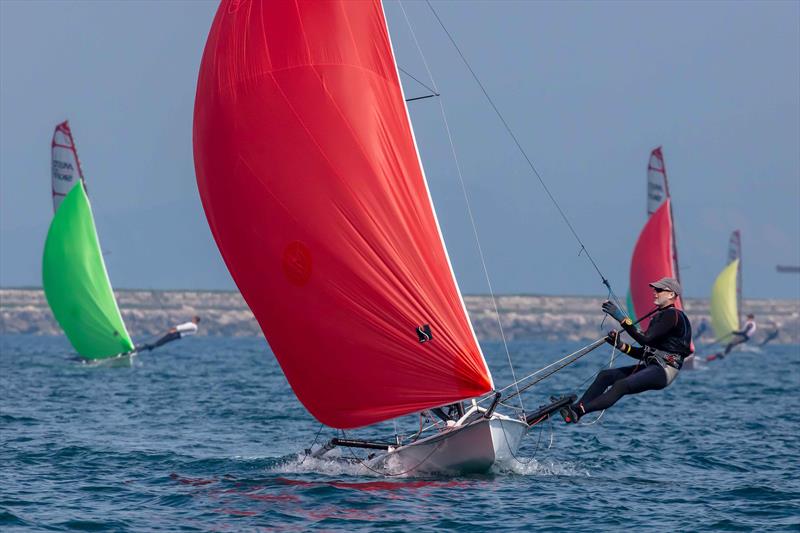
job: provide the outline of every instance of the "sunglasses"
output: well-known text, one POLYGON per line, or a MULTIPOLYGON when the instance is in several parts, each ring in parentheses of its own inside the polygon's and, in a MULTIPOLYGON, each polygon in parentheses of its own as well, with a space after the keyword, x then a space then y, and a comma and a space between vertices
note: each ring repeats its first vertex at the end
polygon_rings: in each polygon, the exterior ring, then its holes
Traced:
POLYGON ((668 292, 672 292, 668 289, 656 288, 655 287, 653 288, 656 293, 668 292))

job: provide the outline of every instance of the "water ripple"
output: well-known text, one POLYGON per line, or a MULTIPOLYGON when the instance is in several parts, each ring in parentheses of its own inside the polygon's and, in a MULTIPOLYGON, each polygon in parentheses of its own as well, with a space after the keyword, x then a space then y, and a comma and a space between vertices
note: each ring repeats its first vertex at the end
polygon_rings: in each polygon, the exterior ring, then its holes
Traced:
MULTIPOLYGON (((319 428, 290 392, 286 381, 262 339, 188 339, 172 352, 142 356, 126 366, 88 366, 71 361, 65 339, 10 335, 0 339, 0 530, 30 530, 137 531, 384 530, 388 531, 497 530, 601 531, 638 530, 800 531, 800 443, 797 438, 800 411, 774 407, 794 405, 800 380, 800 352, 796 346, 774 346, 761 353, 741 352, 694 372, 686 372, 668 389, 623 399, 595 425, 544 425, 526 440, 515 461, 496 465, 488 474, 450 478, 434 477, 383 478, 344 455, 332 460, 304 457, 319 428)), ((572 391, 606 361, 606 353, 584 359, 540 386, 526 404, 539 405, 550 395, 572 391)), ((564 344, 510 343, 522 373, 573 347, 564 344)), ((484 345, 498 384, 510 379, 501 345, 484 345)), ((391 423, 353 434, 365 437, 392 433, 391 423)), ((334 430, 322 429, 320 440, 335 436, 334 430)))

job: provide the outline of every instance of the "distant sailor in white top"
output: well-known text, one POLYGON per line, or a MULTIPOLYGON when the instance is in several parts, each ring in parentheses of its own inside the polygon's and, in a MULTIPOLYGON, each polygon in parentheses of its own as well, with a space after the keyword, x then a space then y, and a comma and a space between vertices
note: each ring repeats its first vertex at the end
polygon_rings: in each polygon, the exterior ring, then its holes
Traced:
POLYGON ((747 342, 755 333, 757 329, 754 314, 748 314, 747 319, 742 329, 738 331, 732 331, 730 335, 733 337, 723 352, 718 353, 708 357, 708 360, 721 359, 728 355, 731 350, 736 346, 747 342))
POLYGON ((140 352, 146 350, 150 351, 163 345, 186 336, 193 335, 197 333, 200 320, 200 316, 194 316, 190 321, 174 326, 163 336, 153 343, 141 345, 136 348, 140 352))

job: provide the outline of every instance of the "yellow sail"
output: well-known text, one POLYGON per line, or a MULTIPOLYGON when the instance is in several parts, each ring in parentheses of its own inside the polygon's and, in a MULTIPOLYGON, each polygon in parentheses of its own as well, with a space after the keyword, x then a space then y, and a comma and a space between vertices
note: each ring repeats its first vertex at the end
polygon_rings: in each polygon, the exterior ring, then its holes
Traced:
POLYGON ((718 341, 724 342, 730 340, 730 333, 739 329, 738 316, 737 287, 737 270, 740 259, 735 259, 726 266, 716 279, 712 289, 710 307, 712 326, 718 341))

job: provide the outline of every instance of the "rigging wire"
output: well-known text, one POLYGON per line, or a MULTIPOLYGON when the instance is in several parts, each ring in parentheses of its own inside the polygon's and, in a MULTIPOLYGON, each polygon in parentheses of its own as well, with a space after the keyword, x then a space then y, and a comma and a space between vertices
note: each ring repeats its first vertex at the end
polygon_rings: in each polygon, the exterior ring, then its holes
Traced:
POLYGON ((598 347, 605 342, 605 339, 601 339, 583 349, 582 353, 578 353, 582 350, 577 351, 578 355, 550 372, 519 389, 505 398, 507 400, 521 393, 553 375, 567 366, 574 363, 598 347))
POLYGON ((547 185, 531 159, 528 155, 484 86, 432 5, 430 0, 425 1, 436 19, 484 95, 534 174, 540 183, 546 194, 554 205, 572 234, 580 246, 578 255, 584 253, 600 277, 603 284, 608 288, 609 293, 620 308, 624 309, 609 282, 586 247, 576 230, 547 185))
MULTIPOLYGON (((443 438, 430 452, 430 453, 414 466, 402 472, 394 473, 377 469, 372 467, 365 462, 362 458, 358 457, 352 449, 348 447, 348 450, 355 461, 359 463, 363 467, 377 474, 387 477, 398 477, 403 476, 417 469, 430 459, 430 458, 442 445, 445 441, 443 438)), ((345 439, 347 438, 344 429, 340 430, 345 439)))
POLYGON ((423 82, 398 65, 398 70, 409 77, 427 90, 432 94, 428 96, 441 96, 437 91, 433 89, 423 82))
MULTIPOLYGON (((612 347, 611 355, 609 363, 608 368, 613 368, 614 362, 618 351, 615 344, 612 347)), ((599 414, 593 421, 589 422, 582 423, 582 425, 593 425, 600 421, 604 414, 607 409, 603 409, 599 414)), ((590 377, 593 378, 598 375, 603 370, 599 370, 590 377)), ((580 389, 585 382, 589 379, 587 379, 577 388, 580 389)))
MULTIPOLYGON (((550 368, 559 364, 565 361, 568 361, 544 376, 528 384, 521 388, 517 387, 517 391, 505 397, 504 400, 507 400, 524 391, 554 374, 563 368, 575 362, 579 359, 602 345, 605 341, 605 336, 591 343, 537 370, 521 379, 520 382, 528 380, 550 368)), ((518 384, 512 383, 497 392, 502 392, 518 384)))
POLYGON ((313 450, 313 447, 316 443, 321 433, 324 426, 325 425, 321 423, 318 431, 312 443, 309 447, 305 449, 305 454, 303 458, 300 463, 302 465, 304 462, 309 456, 313 450))
MULTIPOLYGON (((441 97, 438 101, 443 121, 454 160, 459 180, 464 198, 486 281, 496 315, 499 329, 504 348, 512 375, 513 382, 516 386, 518 382, 505 335, 496 298, 488 271, 483 250, 478 233, 469 197, 464 180, 460 162, 458 158, 449 124, 441 97)), ((436 94, 439 94, 438 87, 406 12, 402 0, 398 2, 414 42, 429 78, 436 94)), ((522 396, 518 394, 520 406, 523 413, 525 412, 522 396)))

